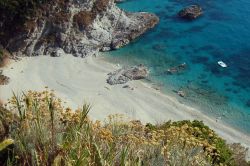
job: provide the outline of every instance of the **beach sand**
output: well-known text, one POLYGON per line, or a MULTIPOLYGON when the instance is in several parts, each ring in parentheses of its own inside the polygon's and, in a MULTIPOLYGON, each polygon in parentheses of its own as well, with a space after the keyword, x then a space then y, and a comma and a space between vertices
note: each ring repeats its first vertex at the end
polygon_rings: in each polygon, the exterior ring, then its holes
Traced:
MULTIPOLYGON (((5 102, 12 96, 13 92, 19 94, 28 90, 35 90, 40 91, 44 90, 46 85, 50 89, 55 90, 56 95, 64 101, 68 102, 64 104, 74 109, 79 107, 86 102, 91 104, 92 108, 89 114, 93 120, 104 120, 109 114, 123 114, 127 117, 140 120, 144 123, 161 123, 170 120, 182 120, 186 119, 191 120, 195 119, 202 120, 210 127, 215 130, 218 134, 230 143, 234 142, 239 143, 247 147, 250 147, 250 136, 232 128, 220 121, 216 122, 215 118, 206 116, 199 111, 186 105, 182 104, 175 98, 169 95, 164 94, 154 88, 149 84, 139 81, 132 81, 123 85, 114 85, 112 86, 106 83, 107 74, 119 68, 117 65, 107 62, 102 55, 96 57, 78 58, 69 55, 65 55, 60 57, 38 56, 40 57, 25 57, 21 60, 16 62, 12 62, 3 68, 3 74, 11 78, 8 85, 0 86, 0 99, 5 102), (123 88, 124 85, 128 85, 132 88, 123 88)), ((248 161, 250 158, 250 153, 248 156, 248 161)))

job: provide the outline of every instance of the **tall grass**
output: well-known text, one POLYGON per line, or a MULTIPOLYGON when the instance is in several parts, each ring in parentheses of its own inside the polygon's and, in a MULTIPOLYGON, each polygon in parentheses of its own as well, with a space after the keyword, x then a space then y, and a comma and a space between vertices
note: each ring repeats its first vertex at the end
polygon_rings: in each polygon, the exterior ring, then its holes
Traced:
POLYGON ((214 146, 209 144, 206 140, 198 138, 189 132, 197 130, 186 124, 180 125, 169 125, 166 127, 149 125, 145 126, 138 121, 125 121, 123 117, 119 115, 110 115, 105 122, 93 121, 89 119, 88 114, 91 108, 89 104, 84 104, 81 109, 73 110, 63 107, 60 99, 56 98, 53 92, 48 91, 38 92, 29 92, 20 96, 14 95, 9 102, 9 110, 18 114, 17 122, 10 127, 9 138, 13 139, 15 146, 8 149, 8 154, 3 164, 8 165, 38 165, 44 166, 51 165, 59 166, 63 165, 76 166, 95 165, 99 166, 118 165, 127 166, 154 165, 158 166, 165 165, 178 165, 182 166, 197 165, 218 165, 222 163, 213 163, 214 155, 218 155, 214 146))

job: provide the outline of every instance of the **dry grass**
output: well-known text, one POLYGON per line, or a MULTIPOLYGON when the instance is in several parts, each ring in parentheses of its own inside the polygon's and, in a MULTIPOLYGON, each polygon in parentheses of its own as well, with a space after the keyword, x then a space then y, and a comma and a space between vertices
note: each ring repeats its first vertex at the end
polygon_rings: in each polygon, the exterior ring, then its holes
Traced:
POLYGON ((9 102, 8 109, 18 115, 14 123, 9 123, 8 134, 4 137, 14 139, 14 146, 6 148, 7 152, 4 157, 1 158, 2 164, 16 165, 20 164, 25 165, 94 165, 102 166, 111 165, 175 165, 185 166, 194 165, 232 165, 227 161, 223 163, 218 163, 220 154, 217 150, 216 145, 210 144, 209 140, 201 136, 197 136, 197 133, 206 133, 212 138, 219 138, 213 131, 203 127, 204 129, 198 127, 196 128, 189 124, 197 124, 197 122, 183 123, 167 123, 160 126, 144 125, 139 121, 125 121, 123 116, 119 115, 110 115, 105 122, 95 121, 91 121, 87 115, 90 110, 90 106, 86 104, 80 109, 74 111, 69 108, 64 108, 60 99, 56 98, 52 91, 47 91, 40 92, 34 92, 30 91, 22 96, 14 96, 9 102))

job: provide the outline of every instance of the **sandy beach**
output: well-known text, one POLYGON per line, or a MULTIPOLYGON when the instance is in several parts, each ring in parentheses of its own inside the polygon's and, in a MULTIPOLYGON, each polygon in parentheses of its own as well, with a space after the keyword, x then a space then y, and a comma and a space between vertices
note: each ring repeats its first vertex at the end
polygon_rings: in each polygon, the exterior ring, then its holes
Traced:
MULTIPOLYGON (((40 57, 25 57, 16 62, 12 61, 3 69, 3 74, 11 78, 8 85, 0 86, 0 99, 5 102, 11 97, 13 92, 18 93, 29 90, 44 90, 46 85, 50 89, 54 90, 58 97, 62 98, 63 101, 67 101, 66 106, 69 106, 75 109, 79 107, 85 102, 92 104, 92 109, 89 115, 93 119, 104 120, 109 114, 122 114, 132 119, 138 119, 145 123, 149 122, 154 123, 161 123, 170 120, 197 119, 203 121, 229 142, 233 142, 240 143, 245 146, 250 147, 250 136, 234 129, 220 121, 216 122, 216 119, 206 116, 197 110, 180 103, 176 98, 166 95, 155 89, 152 86, 141 81, 132 81, 126 84, 131 88, 123 88, 124 85, 110 85, 106 83, 107 74, 119 68, 116 64, 112 64, 106 61, 102 55, 95 57, 81 58, 77 58, 70 55, 65 55, 60 57, 38 56, 40 57)), ((248 154, 248 161, 250 158, 248 154)))

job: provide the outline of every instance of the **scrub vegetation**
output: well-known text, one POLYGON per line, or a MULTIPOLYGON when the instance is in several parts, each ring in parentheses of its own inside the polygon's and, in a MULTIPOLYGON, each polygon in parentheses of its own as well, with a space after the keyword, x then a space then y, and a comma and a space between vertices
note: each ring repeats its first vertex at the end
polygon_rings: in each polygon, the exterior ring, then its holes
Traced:
POLYGON ((14 95, 7 105, 1 107, 0 116, 0 137, 1 141, 0 146, 0 165, 99 165, 178 165, 240 165, 248 165, 244 160, 239 162, 238 155, 244 158, 245 152, 235 155, 235 152, 231 150, 229 145, 212 130, 200 121, 189 121, 169 122, 159 125, 148 124, 144 125, 139 121, 129 121, 121 115, 110 115, 104 122, 96 121, 92 121, 88 116, 88 112, 92 110, 90 105, 84 104, 81 109, 73 110, 69 108, 64 108, 61 100, 54 95, 53 91, 46 90, 42 92, 29 91, 20 96, 14 95))

